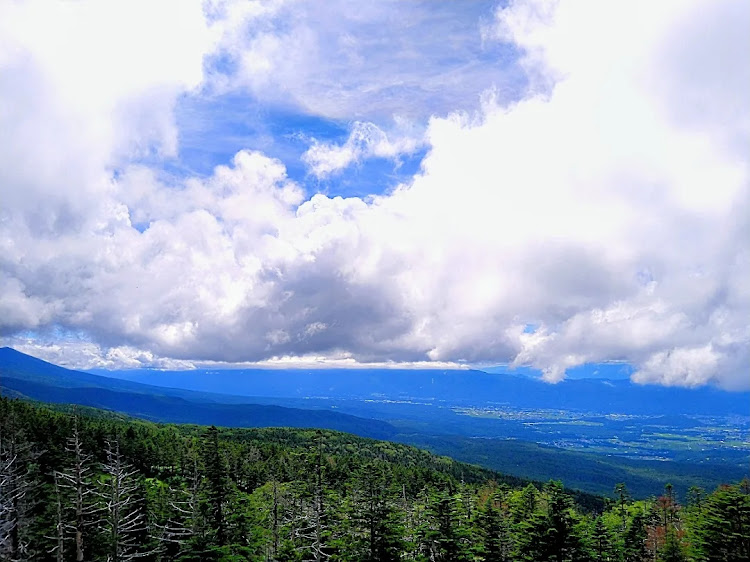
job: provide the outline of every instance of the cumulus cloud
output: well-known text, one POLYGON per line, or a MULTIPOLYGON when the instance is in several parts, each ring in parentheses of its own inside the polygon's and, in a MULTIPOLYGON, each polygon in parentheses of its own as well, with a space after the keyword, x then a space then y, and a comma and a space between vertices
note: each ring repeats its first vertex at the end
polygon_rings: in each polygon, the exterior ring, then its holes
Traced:
MULTIPOLYGON (((266 24, 285 4, 248 3, 236 16, 233 4, 219 5, 197 29, 208 29, 204 47, 170 51, 143 62, 145 75, 116 77, 133 85, 101 90, 93 106, 55 94, 69 60, 51 72, 35 34, 7 35, 0 63, 16 80, 1 85, 0 94, 13 110, 0 113, 0 125, 15 138, 0 147, 2 181, 0 330, 6 342, 54 328, 85 335, 89 355, 108 365, 157 364, 161 361, 304 362, 332 361, 383 364, 511 362, 540 368, 551 383, 563 379, 566 368, 588 362, 612 360, 632 362, 637 382, 692 386, 708 383, 747 389, 750 300, 750 191, 747 158, 750 148, 750 107, 737 90, 748 84, 746 2, 717 2, 707 6, 688 2, 593 2, 511 3, 481 27, 485 42, 512 43, 528 76, 526 94, 513 102, 485 94, 479 111, 436 112, 425 124, 427 155, 418 174, 388 194, 361 198, 329 198, 287 178, 285 163, 253 150, 238 150, 234 160, 207 177, 172 178, 136 160, 145 145, 169 154, 174 97, 199 86, 202 63, 219 52, 231 52, 237 72, 203 77, 215 87, 250 87, 261 97, 276 92, 285 76, 281 55, 310 53, 310 71, 300 80, 290 77, 289 95, 316 114, 361 118, 351 105, 328 104, 309 81, 321 65, 321 76, 333 75, 316 51, 314 18, 303 11, 283 33, 266 24), (173 55, 191 60, 175 74, 151 72, 151 63, 167 64, 173 55), (690 67, 697 52, 716 52, 731 79, 704 60, 690 67), (159 118, 127 119, 129 127, 120 127, 122 116, 148 115, 159 118), (288 31, 296 41, 277 42, 288 31)), ((305 158, 314 174, 326 175, 369 155, 392 157, 411 148, 363 121, 344 145, 315 144, 305 158)), ((369 79, 360 71, 357 102, 377 113, 382 75, 378 68, 369 79)), ((461 106, 464 85, 478 98, 485 83, 468 81, 434 107, 461 106)), ((336 68, 359 68, 356 58, 338 60, 336 68)), ((354 14, 319 16, 349 22, 354 14)), ((364 11, 361 22, 384 17, 364 11)), ((425 98, 414 95, 415 115, 425 98)), ((367 35, 342 41, 365 42, 367 35)), ((407 92, 419 89, 405 80, 407 92)))
POLYGON ((19 351, 42 359, 55 364, 75 369, 108 369, 149 368, 172 370, 187 370, 196 367, 192 362, 176 360, 156 356, 152 352, 127 346, 104 347, 84 338, 76 337, 55 331, 45 334, 37 334, 33 337, 19 335, 6 339, 5 343, 19 351))
POLYGON ((311 173, 320 178, 325 177, 340 171, 349 166, 360 162, 364 159, 375 157, 389 159, 397 161, 400 156, 413 153, 422 145, 421 141, 409 136, 403 136, 394 140, 389 139, 388 135, 374 123, 364 122, 355 122, 345 143, 341 144, 313 140, 312 146, 302 155, 302 159, 308 167, 311 173))

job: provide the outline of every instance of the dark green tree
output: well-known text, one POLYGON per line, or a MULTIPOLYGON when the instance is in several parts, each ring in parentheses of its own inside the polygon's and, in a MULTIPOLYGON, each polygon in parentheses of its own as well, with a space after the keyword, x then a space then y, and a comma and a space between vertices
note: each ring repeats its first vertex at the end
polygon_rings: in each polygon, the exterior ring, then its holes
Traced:
POLYGON ((642 562, 648 559, 648 552, 646 544, 647 534, 646 521, 643 514, 638 513, 633 516, 628 525, 624 537, 623 559, 627 562, 642 562))
POLYGON ((677 530, 673 527, 669 527, 666 532, 664 545, 659 555, 659 562, 686 562, 687 560, 684 548, 680 540, 677 530))
POLYGON ((428 560, 433 560, 437 562, 459 562, 471 560, 469 530, 460 511, 460 498, 449 489, 440 489, 433 492, 429 500, 427 516, 420 534, 420 542, 422 546, 422 551, 428 560))
POLYGON ((552 481, 545 486, 545 491, 547 495, 547 528, 543 535, 545 559, 555 562, 571 562, 582 558, 582 550, 581 539, 576 529, 576 522, 573 516, 573 501, 564 491, 561 482, 552 481))
POLYGON ((359 522, 363 535, 366 539, 366 549, 365 556, 361 559, 370 562, 382 561, 387 562, 394 562, 400 560, 401 553, 404 549, 404 541, 403 537, 404 529, 401 519, 401 515, 397 509, 394 492, 386 478, 384 466, 380 463, 368 463, 359 472, 359 491, 357 495, 359 502, 359 509, 355 510, 355 519, 359 522))
POLYGON ((627 520, 626 506, 630 500, 630 495, 625 484, 626 483, 617 483, 614 488, 614 492, 618 508, 621 521, 621 531, 625 531, 627 520))
POLYGON ((602 517, 597 517, 595 521, 591 537, 591 543, 592 557, 595 562, 605 562, 613 560, 613 549, 612 540, 609 532, 603 522, 602 517))
POLYGON ((225 512, 225 506, 229 493, 229 483, 224 459, 220 446, 218 429, 212 425, 207 430, 203 440, 203 459, 205 470, 205 482, 206 496, 209 513, 210 528, 213 534, 213 541, 215 545, 220 547, 226 544, 227 534, 225 512))
POLYGON ((480 509, 477 520, 478 531, 480 536, 479 553, 483 560, 487 562, 506 562, 511 561, 512 541, 509 516, 503 505, 504 499, 502 492, 498 492, 488 497, 484 506, 480 509))
POLYGON ((710 562, 737 560, 750 560, 750 495, 743 491, 741 486, 722 486, 708 497, 704 505, 704 519, 703 526, 698 533, 701 540, 701 544, 704 556, 710 562))

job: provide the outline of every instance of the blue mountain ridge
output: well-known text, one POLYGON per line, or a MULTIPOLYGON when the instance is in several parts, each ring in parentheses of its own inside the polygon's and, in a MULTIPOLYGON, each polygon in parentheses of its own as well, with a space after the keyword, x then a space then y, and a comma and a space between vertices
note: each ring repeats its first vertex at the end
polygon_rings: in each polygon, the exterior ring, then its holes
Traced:
POLYGON ((5 347, 0 349, 0 392, 6 395, 59 404, 74 404, 115 411, 154 421, 237 427, 304 427, 330 429, 378 439, 389 439, 398 432, 387 422, 324 410, 291 408, 275 405, 247 403, 247 398, 238 403, 236 397, 223 397, 178 389, 171 389, 115 379, 63 368, 5 347))
POLYGON ((366 400, 379 399, 429 402, 460 406, 496 406, 511 405, 517 408, 542 409, 560 409, 583 412, 600 412, 639 415, 731 415, 750 416, 750 392, 731 392, 708 386, 693 389, 635 384, 628 380, 587 379, 567 380, 554 385, 527 377, 505 374, 490 374, 476 370, 340 369, 264 369, 199 369, 187 371, 146 370, 97 372, 121 380, 166 387, 243 396, 296 399, 315 397, 366 400))
MULTIPOLYGON (((524 424, 461 416, 443 401, 484 400, 493 404, 516 399, 525 404, 561 401, 592 407, 592 393, 582 393, 578 402, 564 398, 571 395, 568 389, 623 389, 638 392, 664 391, 672 400, 693 393, 693 403, 709 396, 701 410, 721 409, 722 416, 731 411, 745 412, 747 393, 729 393, 712 389, 690 390, 614 385, 607 381, 580 381, 583 385, 566 383, 555 386, 520 377, 490 375, 477 371, 320 370, 316 371, 209 370, 182 372, 149 371, 108 373, 122 379, 66 369, 7 348, 0 348, 0 392, 5 396, 106 409, 154 421, 237 427, 283 426, 332 429, 367 437, 411 444, 467 462, 476 463, 507 474, 544 480, 561 479, 574 488, 607 495, 616 482, 627 481, 635 496, 656 495, 668 480, 680 494, 696 483, 708 489, 722 482, 735 481, 747 473, 746 469, 729 460, 702 463, 637 460, 560 449, 533 442, 538 436, 524 424), (294 398, 265 398, 226 394, 222 392, 278 393, 294 398), (402 397, 422 397, 426 402, 385 399, 385 392, 393 392, 402 397), (223 393, 168 388, 168 384, 198 386, 223 393), (361 396, 365 398, 316 399, 309 396, 322 395, 361 396), (140 378, 163 386, 144 384, 127 378, 140 378), (541 399, 532 393, 542 390, 541 399), (478 388, 486 391, 477 398, 478 388)), ((665 419, 663 406, 648 423, 662 424, 665 419)), ((657 409, 657 402, 645 409, 657 409)), ((678 404, 681 413, 686 403, 678 404)))

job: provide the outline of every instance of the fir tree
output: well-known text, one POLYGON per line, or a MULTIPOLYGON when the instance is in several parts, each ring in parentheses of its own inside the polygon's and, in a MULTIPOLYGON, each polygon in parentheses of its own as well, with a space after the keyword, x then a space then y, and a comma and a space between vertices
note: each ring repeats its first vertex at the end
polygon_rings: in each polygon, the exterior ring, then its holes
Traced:
POLYGON ((479 547, 479 553, 486 562, 510 562, 512 546, 508 514, 503 509, 503 498, 500 491, 488 497, 484 506, 479 513, 477 521, 478 529, 481 539, 479 547))
POLYGON ((211 527, 214 535, 214 543, 220 547, 226 544, 226 522, 224 510, 228 494, 228 481, 224 459, 220 450, 218 430, 215 426, 210 426, 205 434, 203 455, 204 459, 207 497, 210 514, 211 527))
POLYGON ((647 560, 648 552, 646 544, 647 534, 645 518, 642 513, 636 513, 633 517, 627 527, 624 539, 624 550, 623 555, 625 562, 641 562, 647 560))
POLYGON ((542 538, 546 559, 555 562, 565 562, 577 560, 580 556, 581 549, 581 541, 575 529, 575 523, 572 513, 573 504, 571 499, 563 490, 562 483, 553 481, 544 488, 548 496, 547 503, 547 514, 546 521, 547 527, 542 538))
POLYGON ((664 546, 661 551, 659 557, 659 562, 686 562, 687 560, 677 530, 673 527, 669 527, 666 532, 664 546))
POLYGON ((613 559, 611 555, 613 548, 610 535, 605 525, 604 525, 602 517, 596 517, 592 535, 592 548, 593 560, 596 562, 606 562, 613 559))
POLYGON ((750 560, 750 495, 742 490, 742 486, 723 486, 708 497, 704 505, 705 515, 702 529, 698 532, 701 538, 704 555, 709 562, 736 560, 750 560))

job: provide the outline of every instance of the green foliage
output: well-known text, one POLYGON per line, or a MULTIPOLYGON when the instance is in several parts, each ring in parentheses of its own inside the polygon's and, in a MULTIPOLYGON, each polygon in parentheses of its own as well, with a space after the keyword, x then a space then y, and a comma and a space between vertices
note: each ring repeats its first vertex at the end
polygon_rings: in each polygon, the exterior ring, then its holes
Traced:
POLYGON ((586 497, 583 507, 558 481, 539 486, 397 444, 375 441, 330 431, 275 428, 246 429, 152 424, 94 410, 55 411, 18 400, 0 399, 0 560, 57 561, 89 560, 198 561, 291 561, 324 560, 338 562, 437 562, 586 561, 607 562, 750 560, 750 483, 722 487, 710 494, 693 488, 686 506, 680 506, 670 485, 653 501, 632 501, 624 485, 618 485, 609 504, 586 497))
POLYGON ((740 485, 732 486, 723 486, 708 497, 699 520, 700 524, 697 535, 701 544, 701 549, 705 559, 710 561, 741 560, 750 560, 750 482, 746 479, 740 485))
POLYGON ((647 545, 647 530, 644 516, 640 513, 636 513, 628 523, 624 538, 623 553, 625 562, 639 562, 647 559, 648 554, 647 545))

